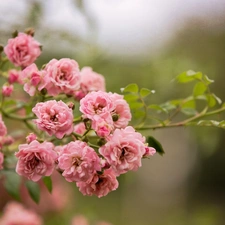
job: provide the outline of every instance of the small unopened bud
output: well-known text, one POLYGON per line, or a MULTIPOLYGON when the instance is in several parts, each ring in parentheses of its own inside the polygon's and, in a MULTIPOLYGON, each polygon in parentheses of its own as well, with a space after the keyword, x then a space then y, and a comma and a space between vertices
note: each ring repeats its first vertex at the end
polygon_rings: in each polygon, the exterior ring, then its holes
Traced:
POLYGON ((146 146, 145 149, 145 153, 143 154, 143 158, 148 158, 149 156, 153 156, 156 152, 155 148, 146 146))
POLYGON ((92 123, 90 119, 86 118, 83 120, 83 121, 85 125, 85 128, 88 130, 92 129, 91 128, 92 123))
POLYGON ((107 141, 103 138, 100 138, 97 142, 97 143, 99 146, 103 146, 106 142, 107 141))
POLYGON ((112 118, 114 122, 118 121, 119 117, 119 115, 118 114, 114 114, 113 113, 112 118))
POLYGON ((69 105, 67 106, 73 110, 75 109, 75 104, 72 102, 70 102, 66 105, 69 105))
POLYGON ((46 95, 47 93, 47 89, 43 88, 41 91, 41 93, 42 95, 46 95))
POLYGON ((27 28, 25 31, 25 33, 33 37, 35 32, 34 28, 27 28))
POLYGON ((12 34, 13 39, 14 38, 18 36, 18 31, 16 29, 12 34))
POLYGON ((5 84, 4 86, 3 84, 2 91, 3 96, 8 97, 10 97, 12 93, 14 88, 12 84, 5 84))
POLYGON ((0 45, 0 54, 3 52, 4 48, 4 46, 2 45, 0 45))

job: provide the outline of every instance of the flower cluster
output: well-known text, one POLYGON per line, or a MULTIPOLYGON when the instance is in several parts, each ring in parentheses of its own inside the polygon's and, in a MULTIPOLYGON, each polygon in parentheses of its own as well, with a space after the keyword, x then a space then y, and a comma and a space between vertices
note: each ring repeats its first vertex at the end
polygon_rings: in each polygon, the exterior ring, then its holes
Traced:
MULTIPOLYGON (((19 33, 17 37, 10 39, 4 49, 6 55, 11 62, 18 68, 7 71, 7 83, 2 86, 2 97, 3 101, 12 95, 14 84, 22 85, 24 90, 32 100, 27 104, 31 108, 30 117, 22 117, 22 120, 32 132, 26 138, 26 144, 20 143, 17 151, 15 155, 17 159, 16 172, 20 175, 35 182, 39 181, 42 177, 51 176, 54 170, 59 171, 67 182, 75 182, 80 191, 85 195, 94 195, 101 197, 118 188, 118 183, 117 177, 129 171, 136 171, 142 164, 142 158, 146 157, 153 156, 156 151, 146 143, 146 139, 131 126, 128 126, 132 116, 129 105, 121 94, 106 92, 104 76, 95 72, 89 67, 85 67, 80 70, 77 61, 68 58, 56 59, 52 59, 39 70, 37 65, 34 62, 41 52, 39 43, 33 38, 31 34, 19 33)), ((7 132, 5 124, 0 115, 0 137, 6 137, 7 132)), ((0 151, 0 169, 3 168, 4 151, 0 151)), ((15 118, 15 116, 11 116, 1 107, 2 114, 11 118, 15 118)), ((18 112, 16 107, 13 112, 18 112)), ((2 146, 6 143, 1 143, 2 146)))

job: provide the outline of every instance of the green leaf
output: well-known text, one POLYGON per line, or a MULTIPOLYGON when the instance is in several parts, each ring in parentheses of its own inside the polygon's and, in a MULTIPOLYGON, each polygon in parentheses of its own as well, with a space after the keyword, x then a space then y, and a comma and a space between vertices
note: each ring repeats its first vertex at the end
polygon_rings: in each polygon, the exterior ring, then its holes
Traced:
POLYGON ((38 184, 32 181, 26 181, 25 184, 28 190, 30 197, 37 203, 39 203, 40 197, 40 189, 38 184))
POLYGON ((218 104, 221 104, 222 102, 222 100, 214 94, 211 95, 214 97, 218 104))
POLYGON ((155 104, 152 104, 148 106, 149 109, 153 109, 159 111, 159 112, 163 112, 167 113, 169 112, 160 106, 155 104))
POLYGON ((182 108, 181 111, 182 112, 186 115, 191 116, 193 116, 197 114, 198 112, 193 108, 182 108))
POLYGON ((135 118, 141 118, 145 116, 147 114, 143 111, 139 110, 137 111, 135 111, 133 115, 134 115, 135 118))
POLYGON ((160 154, 161 155, 163 155, 165 153, 162 146, 160 142, 153 137, 152 136, 148 136, 147 138, 147 142, 149 146, 155 148, 156 152, 160 154))
POLYGON ((141 88, 140 92, 140 96, 143 98, 147 96, 152 93, 151 90, 150 90, 146 88, 141 88))
POLYGON ((194 99, 191 99, 185 102, 180 106, 183 108, 194 108, 195 109, 196 108, 196 104, 194 99))
POLYGON ((176 109, 176 105, 172 104, 170 103, 172 102, 167 102, 160 105, 160 107, 162 107, 166 112, 167 110, 167 112, 172 110, 175 109, 176 109))
POLYGON ((203 95, 207 89, 207 87, 204 83, 200 82, 198 82, 195 86, 193 92, 193 94, 196 98, 196 96, 203 95))
POLYGON ((171 99, 170 104, 175 105, 177 106, 181 104, 182 101, 185 101, 182 99, 174 99, 176 100, 172 100, 171 99))
POLYGON ((209 108, 210 107, 214 107, 216 105, 216 101, 215 97, 211 94, 209 95, 207 95, 207 100, 209 108))
POLYGON ((144 106, 142 102, 129 102, 130 109, 138 109, 143 107, 144 106))
POLYGON ((133 83, 126 86, 126 87, 121 89, 122 92, 127 92, 138 93, 138 91, 139 89, 137 84, 133 83))
POLYGON ((214 80, 209 79, 207 75, 204 75, 203 77, 203 81, 208 85, 214 82, 214 80))
POLYGON ((137 94, 126 94, 125 96, 124 94, 124 99, 128 102, 136 101, 139 97, 137 94))
POLYGON ((52 193, 52 181, 50 176, 46 176, 42 178, 43 181, 49 192, 52 193))
POLYGON ((11 196, 17 200, 20 200, 20 192, 21 178, 16 172, 12 171, 3 171, 1 172, 5 175, 5 179, 4 186, 7 191, 11 196))
POLYGON ((179 75, 176 77, 177 81, 181 83, 185 83, 190 82, 194 80, 201 80, 202 78, 202 74, 201 72, 197 72, 190 70, 185 72, 184 72, 179 75))

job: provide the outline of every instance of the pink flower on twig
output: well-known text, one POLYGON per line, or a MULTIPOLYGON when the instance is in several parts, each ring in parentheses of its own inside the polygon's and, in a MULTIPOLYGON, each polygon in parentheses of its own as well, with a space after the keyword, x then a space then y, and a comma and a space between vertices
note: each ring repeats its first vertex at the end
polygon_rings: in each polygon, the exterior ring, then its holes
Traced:
POLYGON ((80 192, 84 195, 88 195, 90 196, 95 195, 99 197, 99 198, 107 195, 108 193, 117 189, 119 184, 118 183, 115 173, 111 168, 109 169, 104 170, 103 174, 95 174, 92 179, 88 182, 77 182, 77 186, 79 187, 80 192))
POLYGON ((64 176, 67 181, 72 182, 84 181, 85 182, 92 178, 96 171, 100 171, 101 169, 100 160, 96 152, 84 142, 80 141, 74 141, 76 142, 71 142, 68 144, 62 147, 60 153, 59 151, 58 163, 58 167, 63 171, 62 175, 64 176))
POLYGON ((99 153, 104 156, 107 161, 112 167, 116 173, 117 175, 125 173, 129 171, 130 170, 137 170, 142 164, 141 165, 141 160, 144 154, 146 154, 146 150, 145 139, 140 133, 136 132, 135 131, 133 127, 129 126, 124 129, 116 129, 113 133, 109 138, 109 141, 99 149, 99 153))
POLYGON ((55 160, 57 159, 57 155, 55 151, 53 150, 54 146, 52 143, 48 142, 39 143, 39 142, 35 140, 28 144, 23 144, 19 145, 19 151, 15 154, 18 159, 17 165, 16 168, 16 172, 20 175, 24 176, 29 179, 36 182, 42 178, 42 176, 50 176, 52 173, 54 169, 55 165, 55 160))
POLYGON ((45 66, 44 70, 46 74, 40 87, 41 89, 45 88, 46 89, 48 94, 52 96, 55 96, 61 93, 72 95, 73 95, 74 91, 78 90, 80 86, 80 78, 81 80, 80 74, 79 67, 78 63, 74 60, 67 58, 63 58, 59 60, 53 59, 45 66))
POLYGON ((8 42, 4 49, 5 53, 10 61, 16 66, 20 66, 24 68, 28 66, 34 62, 41 53, 40 44, 40 43, 36 41, 33 37, 27 34, 23 33, 19 33, 17 37, 8 40, 8 42))
POLYGON ((57 138, 62 139, 64 135, 68 135, 72 133, 74 128, 73 127, 73 113, 71 108, 70 108, 63 102, 61 101, 51 100, 49 101, 37 103, 35 107, 32 110, 38 118, 34 120, 40 130, 42 130, 46 131, 49 135, 53 135, 54 134, 57 138))

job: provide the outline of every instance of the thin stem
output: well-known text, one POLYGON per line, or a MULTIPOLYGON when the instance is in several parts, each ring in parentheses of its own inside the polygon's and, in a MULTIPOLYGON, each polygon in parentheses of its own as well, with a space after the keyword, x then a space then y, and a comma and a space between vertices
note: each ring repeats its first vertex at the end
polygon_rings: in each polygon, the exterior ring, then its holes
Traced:
POLYGON ((216 114, 220 113, 224 111, 225 111, 225 107, 222 107, 222 108, 205 113, 205 110, 204 110, 200 113, 190 118, 183 121, 177 122, 178 123, 163 124, 152 125, 140 127, 135 128, 138 130, 144 130, 155 129, 164 128, 177 127, 186 126, 197 125, 190 122, 192 122, 198 119, 199 119, 216 114))

